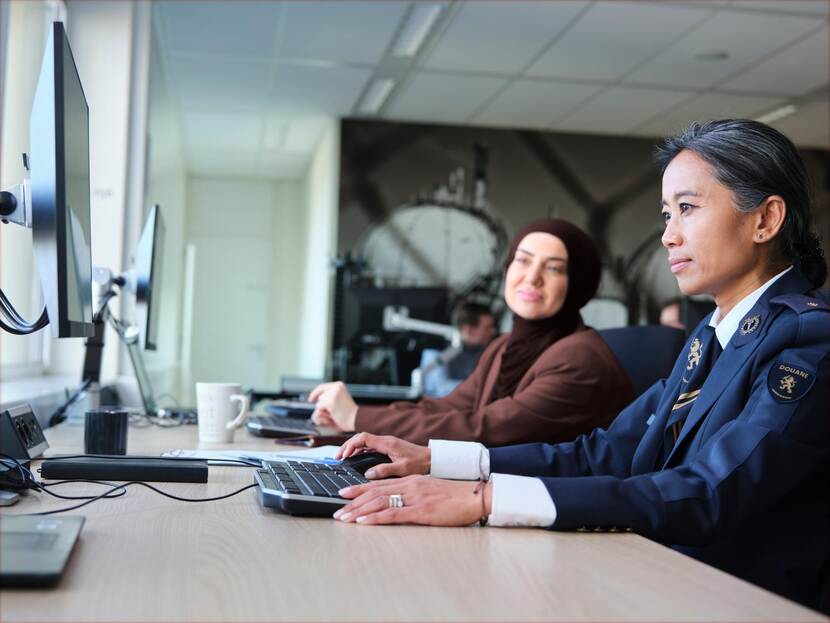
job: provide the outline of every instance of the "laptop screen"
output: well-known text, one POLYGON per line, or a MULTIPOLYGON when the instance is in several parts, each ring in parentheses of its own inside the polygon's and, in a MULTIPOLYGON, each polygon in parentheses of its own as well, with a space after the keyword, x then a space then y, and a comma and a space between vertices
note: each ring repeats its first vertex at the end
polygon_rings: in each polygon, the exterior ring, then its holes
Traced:
POLYGON ((157 410, 157 406, 155 402, 153 390, 144 363, 140 347, 137 343, 128 344, 128 351, 134 370, 145 413, 150 414, 154 414, 157 410))

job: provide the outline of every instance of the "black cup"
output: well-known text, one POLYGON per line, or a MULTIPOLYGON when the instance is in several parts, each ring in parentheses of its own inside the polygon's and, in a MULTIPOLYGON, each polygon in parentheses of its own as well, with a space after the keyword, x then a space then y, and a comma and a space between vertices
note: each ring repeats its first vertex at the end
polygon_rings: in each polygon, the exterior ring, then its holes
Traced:
POLYGON ((127 446, 128 416, 127 411, 115 408, 101 408, 87 411, 85 421, 85 454, 122 455, 126 455, 127 446))

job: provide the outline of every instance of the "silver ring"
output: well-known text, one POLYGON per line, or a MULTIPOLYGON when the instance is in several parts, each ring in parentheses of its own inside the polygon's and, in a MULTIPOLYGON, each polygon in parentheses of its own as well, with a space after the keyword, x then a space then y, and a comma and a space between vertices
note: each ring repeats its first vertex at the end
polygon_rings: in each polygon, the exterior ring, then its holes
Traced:
POLYGON ((398 494, 391 494, 388 499, 388 508, 403 508, 404 506, 402 495, 398 494))

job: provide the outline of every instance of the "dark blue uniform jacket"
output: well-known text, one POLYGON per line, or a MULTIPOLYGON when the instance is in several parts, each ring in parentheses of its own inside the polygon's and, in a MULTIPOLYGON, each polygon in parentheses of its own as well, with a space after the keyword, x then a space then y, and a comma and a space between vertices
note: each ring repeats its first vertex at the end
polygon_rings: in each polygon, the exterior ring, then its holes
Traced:
POLYGON ((516 445, 490 450, 491 472, 540 476, 555 503, 557 515, 553 530, 627 528, 719 568, 812 607, 818 607, 820 588, 830 569, 830 357, 830 307, 825 293, 810 293, 811 285, 794 268, 771 285, 744 319, 710 371, 670 453, 664 458, 664 435, 669 414, 677 397, 692 340, 710 322, 707 316, 694 331, 668 379, 656 383, 620 413, 608 429, 598 429, 569 443, 516 445))

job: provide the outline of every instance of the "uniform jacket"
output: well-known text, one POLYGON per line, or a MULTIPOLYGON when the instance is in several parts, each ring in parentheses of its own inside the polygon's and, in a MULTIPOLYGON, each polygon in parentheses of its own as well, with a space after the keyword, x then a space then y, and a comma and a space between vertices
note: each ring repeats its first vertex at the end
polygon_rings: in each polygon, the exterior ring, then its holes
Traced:
POLYGON ((522 378, 512 396, 488 403, 494 388, 508 336, 499 336, 483 353, 473 374, 446 397, 438 399, 427 398, 415 403, 400 402, 382 407, 359 407, 355 430, 394 435, 415 443, 426 444, 430 438, 478 441, 490 446, 535 441, 556 442, 573 440, 580 434, 607 424, 634 397, 631 384, 616 358, 596 331, 582 327, 574 333, 555 342, 539 356, 522 378))
POLYGON ((491 450, 491 471, 542 477, 557 509, 555 530, 620 528, 633 530, 719 568, 808 605, 818 608, 819 594, 830 565, 830 413, 827 402, 830 385, 830 306, 825 293, 809 294, 810 284, 794 268, 771 285, 744 319, 708 375, 670 454, 663 463, 663 447, 667 418, 676 399, 692 341, 710 319, 703 319, 680 355, 668 380, 660 381, 627 407, 607 430, 597 430, 570 443, 553 446, 537 444, 491 450))

